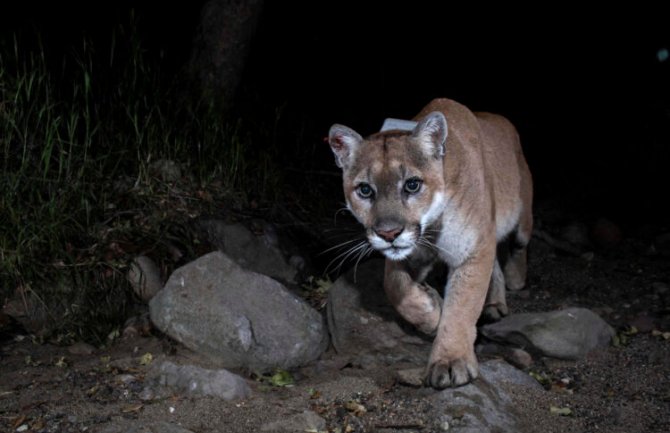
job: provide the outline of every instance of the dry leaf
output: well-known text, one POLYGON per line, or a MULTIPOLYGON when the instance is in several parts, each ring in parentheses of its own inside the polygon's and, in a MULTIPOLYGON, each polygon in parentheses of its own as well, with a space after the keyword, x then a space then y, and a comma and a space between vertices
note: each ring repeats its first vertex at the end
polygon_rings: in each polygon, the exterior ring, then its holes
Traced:
POLYGON ((26 415, 24 414, 19 416, 12 421, 12 428, 15 429, 16 429, 23 424, 23 423, 26 419, 26 415))
POLYGON ((136 405, 131 405, 121 409, 122 413, 127 413, 136 412, 140 411, 143 407, 143 404, 134 404, 136 405))
POLYGON ((150 353, 148 352, 141 356, 140 361, 140 365, 149 365, 153 360, 153 355, 150 353))
POLYGON ((345 408, 349 411, 353 413, 354 415, 359 416, 359 417, 367 412, 367 409, 361 404, 355 401, 351 400, 345 403, 345 408))
POLYGON ((551 406, 550 409, 550 413, 555 415, 564 416, 568 416, 572 414, 572 413, 571 409, 566 407, 560 408, 555 406, 551 406))

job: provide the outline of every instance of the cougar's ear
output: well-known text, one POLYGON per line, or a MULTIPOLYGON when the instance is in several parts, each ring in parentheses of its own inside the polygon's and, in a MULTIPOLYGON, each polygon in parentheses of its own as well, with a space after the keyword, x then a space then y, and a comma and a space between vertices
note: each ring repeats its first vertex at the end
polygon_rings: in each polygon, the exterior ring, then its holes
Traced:
POLYGON ((351 163, 352 156, 363 139, 357 132, 343 125, 335 124, 330 128, 328 140, 335 157, 337 166, 344 169, 351 163))
POLYGON ((445 153, 445 147, 448 130, 447 121, 444 115, 440 112, 435 111, 430 113, 421 120, 412 132, 412 136, 418 139, 421 146, 426 154, 440 159, 445 153))

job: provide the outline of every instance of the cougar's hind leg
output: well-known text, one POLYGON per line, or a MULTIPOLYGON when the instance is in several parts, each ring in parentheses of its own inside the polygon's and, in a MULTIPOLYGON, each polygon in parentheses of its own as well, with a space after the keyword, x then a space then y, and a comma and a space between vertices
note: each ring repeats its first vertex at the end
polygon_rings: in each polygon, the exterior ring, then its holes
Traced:
POLYGON ((518 227, 512 237, 509 257, 504 268, 504 277, 506 287, 511 290, 519 290, 525 287, 527 271, 527 247, 532 235, 532 214, 529 207, 521 216, 518 227))
POLYGON ((506 303, 505 284, 505 278, 497 258, 496 258, 493 269, 487 295, 486 302, 482 314, 483 320, 487 322, 496 321, 500 319, 508 314, 508 308, 506 303))

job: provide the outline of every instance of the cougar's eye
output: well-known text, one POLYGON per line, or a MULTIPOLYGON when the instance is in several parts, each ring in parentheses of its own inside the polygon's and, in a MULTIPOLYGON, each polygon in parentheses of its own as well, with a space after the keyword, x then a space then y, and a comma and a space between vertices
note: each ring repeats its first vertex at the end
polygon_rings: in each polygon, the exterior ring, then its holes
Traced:
POLYGON ((420 189, 422 184, 422 180, 417 178, 410 178, 405 182, 404 187, 405 192, 412 194, 417 193, 420 189))
POLYGON ((360 183, 357 188, 357 191, 360 197, 365 198, 371 198, 374 194, 374 192, 372 188, 369 184, 365 183, 360 183))

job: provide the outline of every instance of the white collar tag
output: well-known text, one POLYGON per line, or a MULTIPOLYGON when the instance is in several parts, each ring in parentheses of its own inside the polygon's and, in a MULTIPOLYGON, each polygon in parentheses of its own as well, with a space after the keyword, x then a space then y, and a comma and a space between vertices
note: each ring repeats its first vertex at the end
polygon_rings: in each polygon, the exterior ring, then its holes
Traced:
POLYGON ((417 126, 418 122, 407 120, 391 118, 385 118, 384 122, 380 131, 381 132, 392 130, 396 130, 411 131, 417 126))

